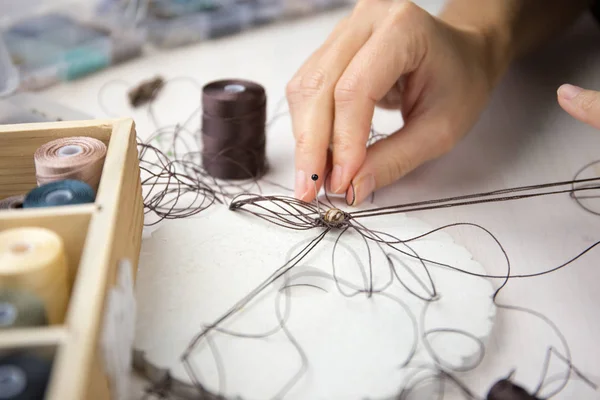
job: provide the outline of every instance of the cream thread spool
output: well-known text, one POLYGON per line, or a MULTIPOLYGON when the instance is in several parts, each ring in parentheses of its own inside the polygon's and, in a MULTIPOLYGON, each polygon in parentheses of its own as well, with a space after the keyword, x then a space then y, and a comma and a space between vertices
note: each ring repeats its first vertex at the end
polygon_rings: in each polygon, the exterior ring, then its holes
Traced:
POLYGON ((84 181, 92 187, 95 192, 97 192, 107 151, 106 145, 98 139, 87 137, 68 137, 54 140, 45 144, 36 150, 34 156, 34 160, 36 171, 36 175, 38 186, 51 182, 68 179, 84 181))
POLYGON ((27 291, 38 297, 44 302, 49 324, 59 324, 63 322, 66 311, 70 291, 68 277, 68 266, 62 238, 55 233, 45 228, 28 227, 7 230, 0 233, 0 288, 27 291))

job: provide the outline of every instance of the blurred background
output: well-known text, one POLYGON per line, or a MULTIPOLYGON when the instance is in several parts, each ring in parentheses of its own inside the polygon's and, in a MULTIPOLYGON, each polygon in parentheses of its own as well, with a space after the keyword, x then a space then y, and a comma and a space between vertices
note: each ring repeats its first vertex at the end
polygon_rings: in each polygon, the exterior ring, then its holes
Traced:
POLYGON ((174 48, 236 34, 259 26, 307 16, 350 5, 355 0, 3 0, 0 5, 0 123, 34 122, 61 119, 78 119, 82 116, 31 94, 62 82, 72 81, 118 64, 140 57, 157 49, 174 48))

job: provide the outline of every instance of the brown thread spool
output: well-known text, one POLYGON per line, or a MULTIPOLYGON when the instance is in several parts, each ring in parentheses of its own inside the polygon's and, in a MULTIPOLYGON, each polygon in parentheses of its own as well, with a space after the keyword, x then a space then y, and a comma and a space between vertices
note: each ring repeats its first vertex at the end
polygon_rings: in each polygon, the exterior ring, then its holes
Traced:
POLYGON ((529 394, 526 390, 507 379, 503 379, 495 383, 492 387, 488 393, 487 400, 540 400, 539 398, 529 394))
POLYGON ((41 185, 52 182, 67 179, 84 181, 92 187, 96 193, 97 192, 103 167, 107 149, 105 144, 99 140, 88 137, 71 137, 57 139, 47 143, 37 149, 34 155, 37 183, 41 185))
POLYGON ((67 261, 62 238, 52 231, 44 228, 27 227, 7 230, 0 232, 0 288, 27 291, 35 295, 44 302, 49 324, 59 324, 63 322, 68 302, 69 290, 67 261))
POLYGON ((17 196, 13 196, 0 200, 0 210, 6 210, 17 209, 22 208, 25 197, 25 195, 15 195, 17 196))
POLYGON ((202 128, 202 140, 203 144, 202 155, 203 166, 207 173, 216 178, 233 180, 244 179, 255 179, 261 177, 266 171, 266 92, 262 86, 253 82, 242 80, 222 80, 207 84, 203 89, 202 100, 203 105, 202 128))

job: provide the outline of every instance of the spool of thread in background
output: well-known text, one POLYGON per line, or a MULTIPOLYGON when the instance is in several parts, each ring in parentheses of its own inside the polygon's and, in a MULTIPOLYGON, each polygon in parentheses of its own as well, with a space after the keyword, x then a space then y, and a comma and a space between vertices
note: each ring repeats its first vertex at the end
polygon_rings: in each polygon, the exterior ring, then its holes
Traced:
POLYGON ((207 84, 203 89, 202 100, 203 105, 202 128, 202 158, 203 166, 207 173, 216 178, 232 180, 245 179, 255 179, 261 177, 266 171, 266 136, 265 132, 266 120, 266 92, 262 86, 253 82, 242 80, 222 80, 207 84))
POLYGON ((59 324, 63 322, 66 311, 70 291, 68 277, 68 266, 62 238, 54 232, 44 228, 32 227, 23 227, 0 232, 0 288, 24 291, 31 293, 42 300, 47 314, 49 324, 59 324))
POLYGON ((509 379, 504 379, 495 383, 492 387, 488 393, 487 400, 540 400, 539 398, 534 396, 530 394, 523 388, 513 383, 509 379))
POLYGON ((15 195, 17 196, 13 196, 0 200, 0 210, 3 210, 18 209, 23 207, 23 203, 25 198, 25 195, 15 195))
POLYGON ((0 289, 0 330, 7 329, 17 328, 38 327, 47 325, 47 319, 45 307, 43 301, 38 297, 26 291, 10 289, 0 289))
POLYGON ((51 361, 41 357, 23 352, 20 352, 0 357, 0 400, 26 400, 43 399, 47 388, 52 367, 51 361))
POLYGON ((92 188, 86 182, 71 180, 64 180, 45 184, 34 189, 27 194, 23 204, 23 208, 49 207, 58 206, 73 205, 91 203, 95 201, 95 194, 92 188))
POLYGON ((47 183, 63 180, 77 180, 85 182, 96 192, 98 188, 101 176, 107 149, 105 144, 98 139, 87 137, 71 137, 57 139, 47 143, 38 148, 34 155, 34 160, 38 185, 43 185, 47 183))

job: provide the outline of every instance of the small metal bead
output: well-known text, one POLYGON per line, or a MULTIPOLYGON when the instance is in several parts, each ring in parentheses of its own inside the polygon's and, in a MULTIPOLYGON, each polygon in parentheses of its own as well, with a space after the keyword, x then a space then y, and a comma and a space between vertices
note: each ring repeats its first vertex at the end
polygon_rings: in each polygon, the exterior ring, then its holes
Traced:
POLYGON ((313 174, 311 177, 311 178, 313 181, 317 181, 319 178, 317 174, 313 174))

